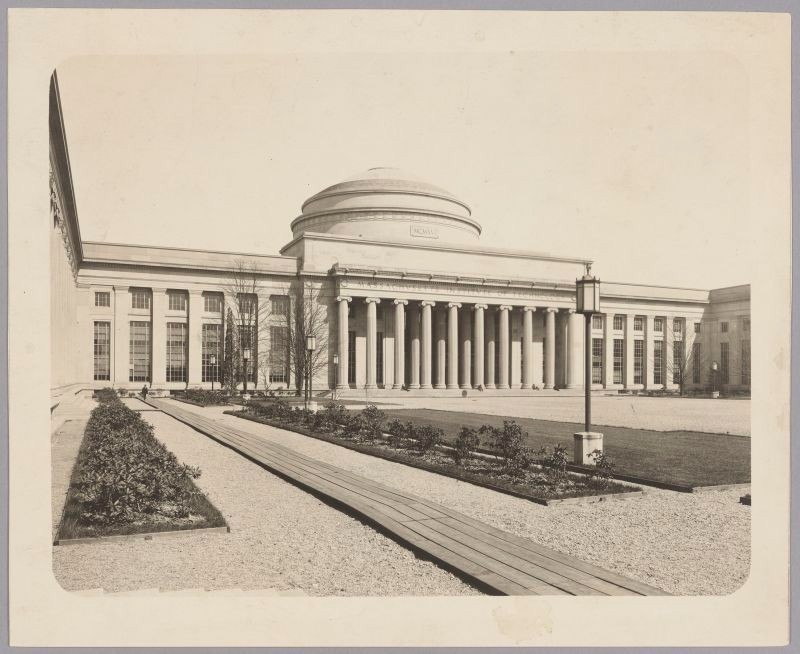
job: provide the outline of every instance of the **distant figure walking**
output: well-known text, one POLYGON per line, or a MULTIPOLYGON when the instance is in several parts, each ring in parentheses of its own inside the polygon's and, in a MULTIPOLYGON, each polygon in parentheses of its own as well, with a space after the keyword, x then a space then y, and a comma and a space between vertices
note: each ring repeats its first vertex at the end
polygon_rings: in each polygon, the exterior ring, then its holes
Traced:
POLYGON ((145 400, 146 402, 148 393, 148 388, 146 384, 142 387, 141 393, 144 401, 145 400))

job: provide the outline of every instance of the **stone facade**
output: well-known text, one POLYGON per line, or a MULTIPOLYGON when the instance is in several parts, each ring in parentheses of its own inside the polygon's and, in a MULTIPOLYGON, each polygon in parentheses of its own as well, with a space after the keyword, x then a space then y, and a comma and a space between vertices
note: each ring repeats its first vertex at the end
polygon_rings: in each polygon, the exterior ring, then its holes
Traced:
MULTIPOLYGON (((443 190, 395 169, 373 169, 322 191, 303 203, 303 213, 292 222, 293 239, 275 256, 84 242, 80 239, 55 76, 51 93, 51 145, 53 225, 53 386, 73 382, 94 386, 141 387, 144 382, 157 389, 208 388, 218 381, 211 353, 222 363, 227 311, 240 297, 230 282, 244 266, 255 281, 257 307, 264 307, 253 348, 250 383, 260 388, 293 386, 284 331, 304 288, 319 306, 321 363, 315 373, 314 389, 435 393, 470 390, 531 392, 583 388, 584 316, 575 313, 575 281, 592 261, 517 250, 480 247, 480 226, 465 203, 443 190)), ((725 376, 714 380, 735 389, 749 389, 749 286, 709 291, 603 281, 601 295, 602 314, 592 318, 593 388, 615 390, 634 390, 708 386, 712 360, 725 365, 725 376)))

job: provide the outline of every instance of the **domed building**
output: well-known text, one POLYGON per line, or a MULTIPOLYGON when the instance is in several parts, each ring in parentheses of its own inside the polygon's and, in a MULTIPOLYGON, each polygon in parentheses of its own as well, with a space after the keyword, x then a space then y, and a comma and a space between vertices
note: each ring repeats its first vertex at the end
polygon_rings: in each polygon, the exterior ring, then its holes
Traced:
MULTIPOLYGON (((55 76, 51 90, 51 191, 53 274, 53 387, 74 383, 137 389, 147 382, 156 393, 192 387, 210 388, 222 381, 226 333, 237 329, 245 371, 238 388, 297 388, 302 346, 291 347, 300 313, 316 337, 313 389, 358 397, 410 393, 441 395, 483 392, 528 395, 583 388, 584 316, 575 313, 575 283, 592 261, 510 249, 490 248, 480 245, 481 225, 465 200, 434 184, 395 168, 376 167, 328 186, 308 198, 290 224, 292 237, 278 254, 242 254, 82 241, 80 234, 55 76)), ((712 291, 602 281, 602 314, 592 317, 592 379, 595 389, 634 391, 707 385, 711 359, 721 362, 726 387, 749 389, 749 285, 712 291), (696 363, 687 371, 688 352, 696 363)))

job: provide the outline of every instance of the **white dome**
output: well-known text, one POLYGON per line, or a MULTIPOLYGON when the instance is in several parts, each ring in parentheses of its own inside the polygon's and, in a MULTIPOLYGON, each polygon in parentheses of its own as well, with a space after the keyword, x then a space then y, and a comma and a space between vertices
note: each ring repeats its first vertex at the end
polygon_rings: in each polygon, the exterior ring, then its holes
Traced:
POLYGON ((424 181, 409 173, 395 168, 374 168, 324 189, 307 200, 302 207, 302 214, 292 222, 293 238, 306 231, 338 234, 385 241, 403 241, 420 238, 437 239, 454 243, 474 242, 480 235, 481 227, 472 217, 468 205, 446 190, 424 181))

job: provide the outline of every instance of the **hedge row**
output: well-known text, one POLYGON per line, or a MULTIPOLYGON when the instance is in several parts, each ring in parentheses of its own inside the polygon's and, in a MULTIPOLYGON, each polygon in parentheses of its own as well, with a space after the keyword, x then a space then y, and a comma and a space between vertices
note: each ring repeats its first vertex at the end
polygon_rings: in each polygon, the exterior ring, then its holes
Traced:
POLYGON ((157 515, 172 518, 183 518, 189 516, 190 501, 198 492, 191 480, 200 476, 200 470, 183 464, 155 438, 152 427, 142 419, 138 413, 125 406, 110 388, 95 393, 100 403, 92 412, 86 428, 84 451, 81 461, 81 467, 75 488, 76 496, 82 505, 82 518, 89 524, 103 526, 135 522, 157 515))

